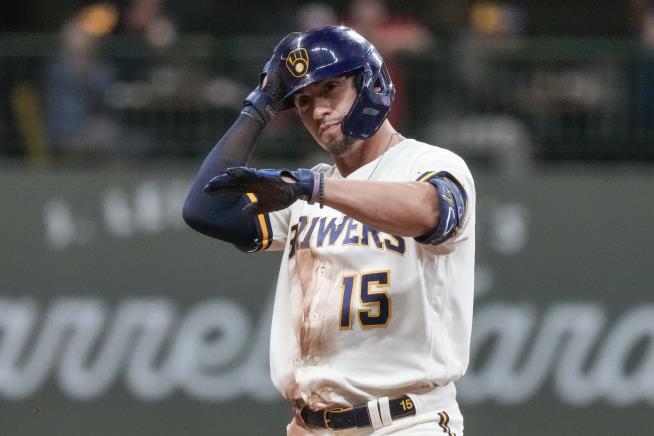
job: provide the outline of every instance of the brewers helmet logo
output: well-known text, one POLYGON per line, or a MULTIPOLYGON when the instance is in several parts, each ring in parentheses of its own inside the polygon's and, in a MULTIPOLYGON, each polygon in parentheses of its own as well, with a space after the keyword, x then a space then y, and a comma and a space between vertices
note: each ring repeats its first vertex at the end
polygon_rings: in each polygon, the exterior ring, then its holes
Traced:
POLYGON ((294 77, 299 78, 303 77, 308 71, 309 63, 309 59, 307 51, 305 48, 297 48, 290 52, 285 60, 286 62, 286 66, 289 71, 294 77))

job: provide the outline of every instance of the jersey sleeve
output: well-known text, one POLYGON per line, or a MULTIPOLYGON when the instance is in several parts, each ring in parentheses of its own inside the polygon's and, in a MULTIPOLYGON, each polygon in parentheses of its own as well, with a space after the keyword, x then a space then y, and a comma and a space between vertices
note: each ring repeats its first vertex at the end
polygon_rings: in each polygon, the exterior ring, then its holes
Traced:
POLYGON ((470 234, 474 232, 474 219, 476 199, 474 180, 464 160, 452 152, 441 148, 433 147, 434 149, 421 154, 415 159, 412 170, 415 180, 428 183, 433 178, 446 173, 451 178, 462 188, 462 193, 465 198, 465 210, 461 224, 448 239, 436 245, 428 243, 431 234, 423 235, 414 239, 426 250, 436 254, 446 254, 452 252, 457 246, 468 238, 470 234))
MULTIPOLYGON (((255 224, 258 232, 257 247, 254 251, 280 251, 284 249, 286 243, 291 213, 291 206, 285 209, 273 212, 256 215, 255 224)), ((252 202, 257 198, 252 194, 247 194, 252 202)))

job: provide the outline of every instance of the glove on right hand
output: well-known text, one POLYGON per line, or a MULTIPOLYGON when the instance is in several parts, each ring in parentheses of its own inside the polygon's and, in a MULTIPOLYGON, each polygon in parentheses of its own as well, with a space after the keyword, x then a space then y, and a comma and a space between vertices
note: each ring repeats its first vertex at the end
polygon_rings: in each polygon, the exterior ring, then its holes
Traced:
POLYGON ((230 167, 222 174, 213 177, 203 190, 210 195, 217 195, 223 193, 253 193, 256 197, 256 201, 244 206, 243 213, 247 215, 254 215, 284 209, 298 200, 304 200, 312 204, 319 199, 317 189, 319 181, 319 173, 306 169, 289 170, 285 169, 265 169, 259 170, 247 167, 230 167))

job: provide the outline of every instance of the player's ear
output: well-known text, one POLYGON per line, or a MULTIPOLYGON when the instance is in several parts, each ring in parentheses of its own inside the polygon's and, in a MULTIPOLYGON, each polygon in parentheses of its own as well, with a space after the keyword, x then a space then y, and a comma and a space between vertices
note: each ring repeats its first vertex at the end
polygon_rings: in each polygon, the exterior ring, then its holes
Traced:
POLYGON ((376 93, 379 94, 382 92, 382 85, 380 79, 378 79, 376 80, 374 88, 376 93))

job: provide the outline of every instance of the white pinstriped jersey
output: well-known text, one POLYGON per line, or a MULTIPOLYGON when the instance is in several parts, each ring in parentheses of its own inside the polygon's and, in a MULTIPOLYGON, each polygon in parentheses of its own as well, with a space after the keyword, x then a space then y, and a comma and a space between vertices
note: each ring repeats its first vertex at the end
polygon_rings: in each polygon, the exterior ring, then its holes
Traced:
MULTIPOLYGON (((473 298, 475 227, 475 190, 472 177, 464 161, 452 152, 407 138, 388 150, 384 156, 361 167, 346 178, 356 180, 399 181, 426 180, 436 172, 447 171, 461 183, 467 195, 467 210, 461 231, 440 246, 424 245, 411 238, 389 235, 355 221, 334 209, 300 201, 286 209, 261 218, 264 249, 284 251, 278 279, 272 324, 270 356, 273 383, 287 399, 302 400, 313 408, 355 404, 386 395, 393 396, 431 386, 445 384, 462 376, 468 364, 473 298)), ((343 178, 335 166, 320 165, 313 169, 323 171, 326 178, 343 178)), ((393 208, 393 204, 369 205, 393 208)))

